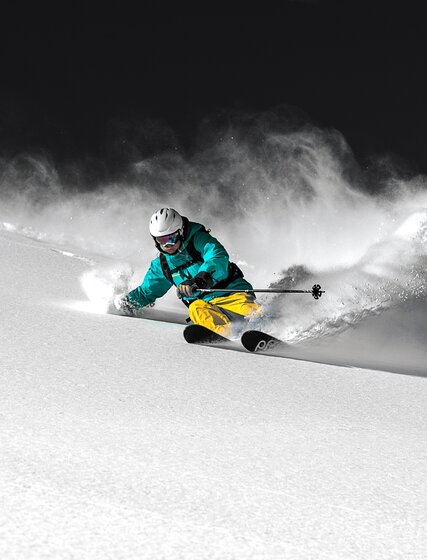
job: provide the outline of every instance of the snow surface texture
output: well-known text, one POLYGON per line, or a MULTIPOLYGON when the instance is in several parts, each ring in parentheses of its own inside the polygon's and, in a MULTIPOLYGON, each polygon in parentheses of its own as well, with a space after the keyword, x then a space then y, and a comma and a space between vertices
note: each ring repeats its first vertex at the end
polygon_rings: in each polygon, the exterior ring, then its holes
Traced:
MULTIPOLYGON (((0 234, 2 261, 2 319, 0 355, 2 367, 1 415, 2 467, 0 474, 2 493, 0 554, 3 559, 86 558, 269 558, 424 558, 427 545, 426 433, 427 380, 422 377, 332 366, 187 345, 181 336, 183 315, 176 311, 176 322, 161 322, 84 312, 85 298, 77 278, 86 272, 86 262, 60 253, 53 246, 8 233, 0 234)), ((162 305, 156 311, 163 319, 162 305)))
POLYGON ((2 440, 0 557, 7 559, 81 558, 294 559, 424 558, 427 548, 426 427, 427 384, 426 287, 427 197, 421 179, 396 186, 394 192, 373 196, 347 183, 339 154, 311 133, 268 136, 272 166, 267 168, 259 153, 256 158, 242 142, 231 151, 231 133, 220 147, 198 155, 191 171, 174 172, 175 189, 167 189, 172 159, 136 164, 135 177, 142 175, 148 186, 123 185, 72 194, 55 185, 55 174, 43 162, 33 162, 33 173, 24 180, 15 161, 3 168, 0 243, 2 269, 0 352, 2 380, 0 430, 2 440), (150 212, 166 203, 211 227, 258 288, 274 283, 299 288, 319 282, 327 292, 317 303, 309 295, 284 296, 265 303, 271 314, 270 330, 311 354, 312 362, 186 345, 181 335, 187 312, 171 292, 141 319, 105 314, 111 295, 138 285, 154 252, 146 228, 150 212), (235 188, 231 195, 223 186, 232 168, 235 188), (221 170, 222 177, 207 174, 209 165, 221 170), (205 184, 203 192, 194 191, 194 181, 205 184))

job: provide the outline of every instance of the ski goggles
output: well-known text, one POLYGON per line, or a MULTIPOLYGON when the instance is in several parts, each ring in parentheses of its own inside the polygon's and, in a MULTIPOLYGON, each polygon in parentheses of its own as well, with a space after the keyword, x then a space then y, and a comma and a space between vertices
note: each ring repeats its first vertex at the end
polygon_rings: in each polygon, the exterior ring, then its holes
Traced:
POLYGON ((175 245, 180 238, 180 232, 178 231, 164 236, 156 237, 155 238, 156 242, 162 247, 175 245))

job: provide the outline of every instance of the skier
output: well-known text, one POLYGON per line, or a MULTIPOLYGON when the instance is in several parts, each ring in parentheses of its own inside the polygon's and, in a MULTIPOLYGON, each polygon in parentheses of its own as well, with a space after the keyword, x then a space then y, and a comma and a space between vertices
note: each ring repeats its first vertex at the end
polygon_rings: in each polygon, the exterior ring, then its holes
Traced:
POLYGON ((252 286, 243 277, 243 273, 237 265, 229 261, 229 255, 221 243, 211 235, 202 224, 191 222, 172 208, 162 208, 150 218, 149 230, 160 255, 152 261, 141 285, 127 294, 118 295, 114 299, 114 307, 120 312, 132 315, 135 311, 151 304, 158 298, 162 297, 174 284, 177 288, 177 295, 187 305, 191 321, 225 336, 230 333, 232 324, 245 318, 250 319, 260 316, 264 309, 255 301, 255 294, 242 292, 237 290, 251 290, 252 286), (211 293, 201 293, 198 289, 214 288, 219 292, 211 293), (235 293, 220 292, 221 289, 234 289, 235 293))

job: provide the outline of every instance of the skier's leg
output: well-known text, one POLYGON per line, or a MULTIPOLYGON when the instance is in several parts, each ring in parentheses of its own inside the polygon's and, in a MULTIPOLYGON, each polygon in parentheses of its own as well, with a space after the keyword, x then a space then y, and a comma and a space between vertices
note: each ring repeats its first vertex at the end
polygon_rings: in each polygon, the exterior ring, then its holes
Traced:
POLYGON ((201 299, 198 299, 191 303, 189 307, 189 315, 192 322, 204 326, 209 329, 225 336, 231 324, 231 321, 219 307, 201 299))
POLYGON ((210 301, 210 304, 236 314, 252 319, 261 316, 264 311, 263 307, 255 301, 255 298, 250 294, 243 292, 237 292, 224 297, 215 298, 210 301))

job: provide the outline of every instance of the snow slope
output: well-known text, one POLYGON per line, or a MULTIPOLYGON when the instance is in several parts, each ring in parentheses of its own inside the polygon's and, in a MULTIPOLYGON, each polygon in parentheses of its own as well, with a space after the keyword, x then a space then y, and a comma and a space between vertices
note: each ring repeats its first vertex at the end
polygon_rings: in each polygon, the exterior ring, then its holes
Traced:
POLYGON ((167 298, 151 312, 170 322, 107 315, 89 303, 80 280, 91 270, 113 267, 114 261, 84 251, 6 231, 0 232, 1 304, 0 352, 2 381, 0 421, 2 467, 0 471, 2 502, 0 517, 0 556, 4 559, 209 559, 424 559, 427 548, 426 418, 427 380, 418 369, 414 375, 253 355, 247 353, 187 345, 182 338, 183 311, 167 298))

